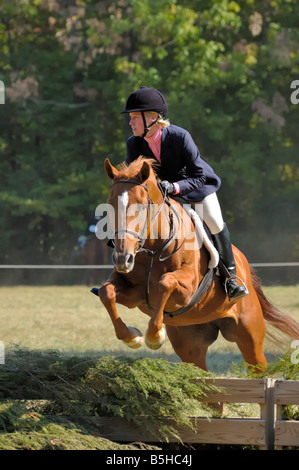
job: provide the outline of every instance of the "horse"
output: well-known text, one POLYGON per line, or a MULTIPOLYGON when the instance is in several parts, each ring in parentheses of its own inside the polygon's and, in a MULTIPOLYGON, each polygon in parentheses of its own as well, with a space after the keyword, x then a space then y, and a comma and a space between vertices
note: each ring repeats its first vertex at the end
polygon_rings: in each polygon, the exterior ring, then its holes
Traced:
POLYGON ((90 291, 97 295, 109 314, 115 331, 116 337, 130 347, 136 349, 145 343, 149 348, 156 349, 161 347, 167 335, 175 352, 183 362, 192 363, 202 369, 207 370, 206 357, 209 346, 216 340, 220 331, 225 339, 236 343, 246 363, 252 366, 266 368, 267 364, 263 349, 267 321, 292 338, 299 338, 299 324, 289 316, 275 308, 268 300, 262 290, 260 282, 243 253, 233 245, 233 251, 236 263, 238 278, 244 280, 249 294, 233 302, 228 300, 223 283, 216 268, 209 268, 210 255, 206 246, 200 241, 193 223, 186 224, 185 208, 176 200, 163 194, 154 170, 154 162, 141 156, 129 165, 124 164, 116 168, 106 159, 104 165, 106 174, 113 181, 107 202, 114 210, 114 232, 113 271, 106 282, 99 288, 94 288, 90 291), (137 328, 126 325, 119 315, 116 304, 124 305, 130 309, 137 308, 149 317, 145 338, 137 328), (134 215, 128 211, 134 205, 140 208, 136 230, 132 230, 134 215))

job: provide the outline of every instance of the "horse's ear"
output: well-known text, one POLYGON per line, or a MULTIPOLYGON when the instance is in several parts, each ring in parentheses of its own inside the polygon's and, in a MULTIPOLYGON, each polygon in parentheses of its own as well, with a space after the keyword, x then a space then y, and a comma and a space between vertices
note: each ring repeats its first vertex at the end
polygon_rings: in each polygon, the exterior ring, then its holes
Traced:
POLYGON ((150 174, 150 166, 148 162, 146 161, 144 161, 142 166, 137 176, 140 178, 142 182, 143 182, 149 178, 150 174))
POLYGON ((108 158, 106 158, 104 163, 104 167, 105 171, 109 178, 114 179, 117 170, 113 167, 108 158))

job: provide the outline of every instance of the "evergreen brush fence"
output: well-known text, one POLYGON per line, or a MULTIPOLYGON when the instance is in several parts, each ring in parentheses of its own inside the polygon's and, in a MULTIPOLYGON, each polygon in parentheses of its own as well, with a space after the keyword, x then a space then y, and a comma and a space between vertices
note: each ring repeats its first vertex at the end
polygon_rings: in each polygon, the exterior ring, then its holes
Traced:
MULTIPOLYGON (((91 437, 96 435, 110 443, 163 443, 176 442, 192 444, 206 444, 256 446, 262 449, 280 449, 284 446, 294 446, 299 448, 299 429, 298 412, 291 409, 290 405, 299 405, 299 381, 269 378, 216 378, 190 364, 180 363, 173 364, 162 360, 143 358, 135 359, 107 356, 94 359, 87 357, 67 357, 55 352, 42 352, 19 350, 6 356, 6 364, 0 366, 0 449, 5 448, 17 436, 20 449, 20 438, 27 438, 26 449, 39 439, 45 439, 45 429, 55 429, 54 446, 59 441, 60 448, 68 450, 69 441, 65 442, 66 432, 78 435, 77 440, 82 445, 82 435, 91 437), (259 404, 260 411, 257 418, 245 417, 239 411, 239 404, 259 404), (225 414, 217 413, 218 403, 225 403, 237 410, 237 418, 227 418, 225 414), (34 438, 29 439, 34 431, 34 438)), ((281 362, 288 374, 297 376, 297 367, 285 360, 281 362)), ((88 443, 93 449, 99 443, 88 443)))
MULTIPOLYGON (((228 445, 255 445, 262 449, 272 450, 281 448, 281 446, 299 446, 299 421, 283 420, 281 414, 282 405, 299 404, 299 381, 285 381, 269 379, 241 379, 233 378, 223 379, 219 378, 212 381, 214 385, 221 388, 222 392, 211 392, 203 400, 208 403, 218 402, 225 403, 259 403, 261 412, 259 419, 245 418, 193 418, 194 430, 181 428, 177 429, 181 441, 187 443, 197 443, 228 445)), ((153 441, 153 437, 143 430, 138 429, 126 421, 114 418, 98 417, 102 430, 102 434, 104 438, 122 442, 142 441, 147 442, 153 441)), ((179 442, 178 438, 170 437, 168 442, 179 442)))

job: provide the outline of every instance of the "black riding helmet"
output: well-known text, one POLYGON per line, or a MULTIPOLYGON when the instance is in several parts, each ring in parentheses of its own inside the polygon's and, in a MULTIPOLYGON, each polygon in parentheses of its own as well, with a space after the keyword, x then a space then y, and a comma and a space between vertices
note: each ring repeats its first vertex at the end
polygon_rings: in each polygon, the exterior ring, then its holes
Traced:
POLYGON ((121 113, 141 112, 143 120, 144 126, 144 133, 142 137, 145 137, 150 127, 158 121, 153 122, 149 127, 147 127, 145 118, 144 113, 146 111, 152 111, 157 112, 159 116, 166 117, 168 110, 168 106, 166 101, 162 94, 159 91, 152 88, 145 87, 141 87, 130 94, 127 100, 125 109, 121 113))

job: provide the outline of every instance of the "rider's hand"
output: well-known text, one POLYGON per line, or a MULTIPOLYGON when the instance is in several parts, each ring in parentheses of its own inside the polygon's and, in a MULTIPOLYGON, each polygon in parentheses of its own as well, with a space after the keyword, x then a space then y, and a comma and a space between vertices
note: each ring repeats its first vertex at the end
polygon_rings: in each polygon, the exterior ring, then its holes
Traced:
POLYGON ((160 185, 162 189, 163 193, 165 193, 167 195, 173 194, 175 192, 175 188, 174 184, 169 182, 165 180, 161 182, 160 181, 160 185))

